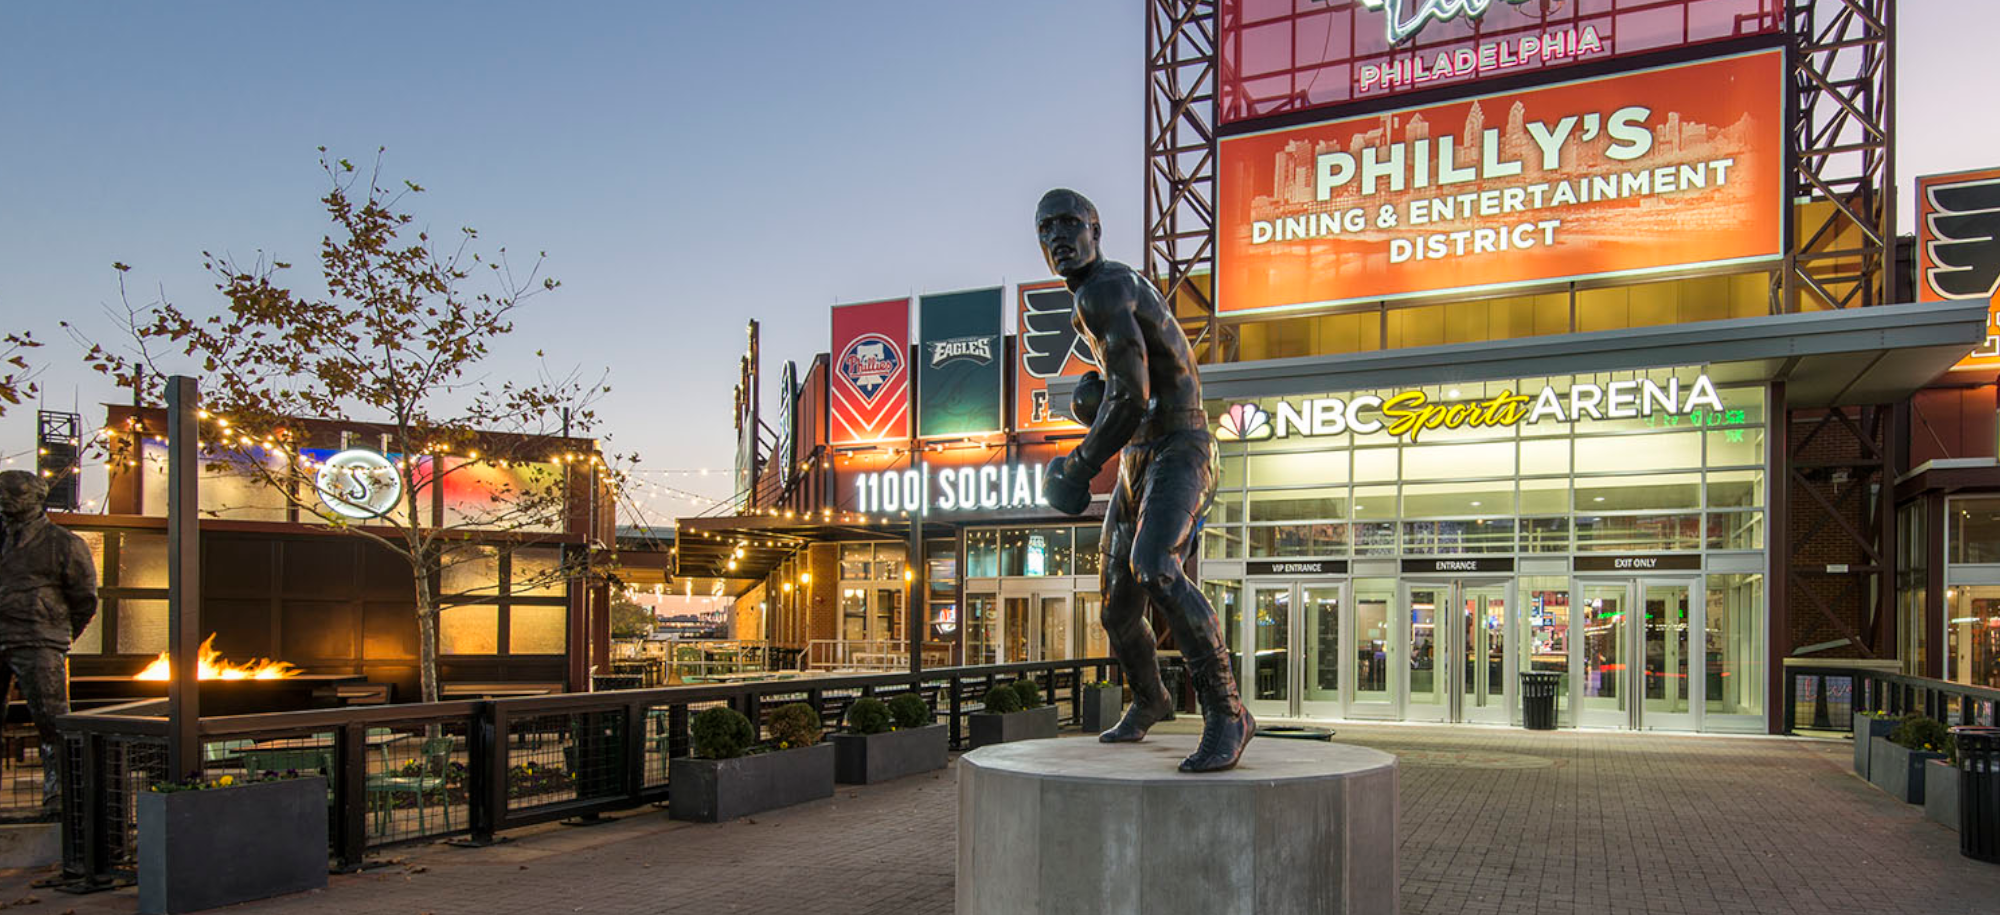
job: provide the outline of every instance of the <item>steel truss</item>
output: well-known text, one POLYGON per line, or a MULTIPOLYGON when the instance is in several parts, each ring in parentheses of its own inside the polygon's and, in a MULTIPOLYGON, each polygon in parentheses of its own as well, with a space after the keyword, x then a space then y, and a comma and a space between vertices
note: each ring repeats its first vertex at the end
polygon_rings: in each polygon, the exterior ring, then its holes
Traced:
POLYGON ((1211 287, 1196 275, 1211 274, 1215 251, 1216 136, 1211 126, 1217 89, 1217 3, 1213 0, 1148 0, 1146 43, 1146 156, 1144 198, 1145 242, 1144 271, 1162 283, 1168 301, 1173 303, 1204 362, 1225 362, 1235 357, 1235 333, 1218 321, 1211 287))
POLYGON ((1784 261, 1777 311, 1792 312, 1889 304, 1895 232, 1894 105, 1894 0, 1788 0, 1786 27, 1793 40, 1791 150, 1795 199, 1816 205, 1795 208, 1794 245, 1784 261))

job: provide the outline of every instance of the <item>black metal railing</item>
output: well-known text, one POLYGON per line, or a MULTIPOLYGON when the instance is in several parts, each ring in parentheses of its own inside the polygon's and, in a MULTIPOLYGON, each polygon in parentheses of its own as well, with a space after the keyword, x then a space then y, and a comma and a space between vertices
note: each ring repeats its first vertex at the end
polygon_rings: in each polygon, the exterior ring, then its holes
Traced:
POLYGON ((1784 669, 1784 729, 1787 734, 1802 730, 1852 732, 1854 714, 1867 712, 1897 716, 1916 711, 1951 725, 1995 725, 1996 708, 2000 708, 2000 690, 1941 680, 1863 668, 1786 665, 1784 669))
POLYGON ((817 708, 829 729, 837 729, 848 706, 862 696, 918 692, 930 702, 956 750, 964 746, 967 716, 980 710, 984 690, 1001 682, 1032 676, 1069 725, 1082 717, 1082 683, 1114 674, 1115 661, 1097 658, 897 672, 405 705, 387 705, 204 718, 200 723, 203 769, 198 773, 168 773, 166 718, 118 714, 74 714, 60 720, 65 746, 63 836, 64 874, 84 886, 111 886, 132 879, 136 858, 136 796, 154 784, 192 776, 213 780, 229 775, 323 771, 329 780, 329 857, 343 866, 357 866, 371 850, 407 842, 457 837, 482 845, 504 830, 666 801, 668 759, 690 753, 689 719, 703 708, 725 705, 742 711, 761 732, 768 712, 790 702, 805 702, 817 708))

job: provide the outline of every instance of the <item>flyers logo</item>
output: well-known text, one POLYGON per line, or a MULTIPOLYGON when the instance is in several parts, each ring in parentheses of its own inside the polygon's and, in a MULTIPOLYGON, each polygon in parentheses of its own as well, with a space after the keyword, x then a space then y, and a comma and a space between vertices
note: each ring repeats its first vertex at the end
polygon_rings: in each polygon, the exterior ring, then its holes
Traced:
POLYGON ((1020 338, 1023 365, 1033 378, 1044 379, 1061 375, 1072 357, 1087 365, 1097 365, 1093 355, 1077 330, 1072 319, 1074 304, 1073 295, 1064 287, 1027 291, 1021 319, 1020 338))
POLYGON ((1523 4, 1528 0, 1361 0, 1362 4, 1369 9, 1385 13, 1387 35, 1391 45, 1400 43, 1430 24, 1460 18, 1471 20, 1480 20, 1496 1, 1517 5, 1523 4))
POLYGON ((1988 299, 2000 294, 2000 175, 1990 175, 1969 180, 1929 185, 1926 195, 1929 209, 1925 217, 1930 233, 1927 252, 1929 263, 1924 279, 1932 291, 1945 299, 1988 299))

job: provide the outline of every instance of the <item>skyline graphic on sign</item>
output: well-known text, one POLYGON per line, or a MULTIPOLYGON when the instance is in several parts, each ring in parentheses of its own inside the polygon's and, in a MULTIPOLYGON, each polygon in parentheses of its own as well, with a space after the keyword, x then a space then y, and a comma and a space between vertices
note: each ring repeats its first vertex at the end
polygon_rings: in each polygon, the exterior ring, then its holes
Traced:
POLYGON ((1763 51, 1232 137, 1220 141, 1216 266, 1218 311, 1236 314, 1552 285, 1566 281, 1745 266, 1780 258, 1784 250, 1785 60, 1780 51, 1763 51))
POLYGON ((1018 336, 1015 376, 1015 402, 1014 425, 1017 431, 1073 431, 1085 428, 1069 419, 1068 411, 1053 404, 1047 386, 1049 378, 1079 375, 1097 366, 1092 353, 1073 322, 1074 296, 1061 279, 1022 284, 1017 288, 1016 309, 1018 336))
POLYGON ((1990 300, 1987 338, 1971 353, 1952 368, 1957 371, 2000 369, 2000 167, 1921 177, 1917 181, 1918 301, 1990 300))
POLYGON ((908 298, 834 306, 832 313, 832 364, 828 382, 830 423, 828 442, 834 446, 908 439, 909 395, 908 345, 909 303, 908 298))
POLYGON ((917 373, 917 425, 919 437, 970 436, 1002 432, 1003 361, 993 356, 1002 350, 1004 288, 992 288, 920 296, 918 307, 921 361, 917 373))

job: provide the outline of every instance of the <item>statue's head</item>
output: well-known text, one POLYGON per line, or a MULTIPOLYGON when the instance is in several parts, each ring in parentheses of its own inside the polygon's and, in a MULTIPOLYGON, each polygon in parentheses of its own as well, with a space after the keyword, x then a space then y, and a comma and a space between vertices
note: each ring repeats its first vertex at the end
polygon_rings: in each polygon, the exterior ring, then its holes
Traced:
POLYGON ((1101 258, 1100 245, 1102 230, 1096 208, 1086 197, 1072 190, 1058 188, 1047 192, 1041 199, 1036 212, 1037 237, 1051 271, 1066 277, 1074 276, 1093 266, 1101 258))
POLYGON ((0 514, 12 521, 31 519, 41 512, 49 491, 47 482, 35 473, 17 470, 0 471, 0 514))

